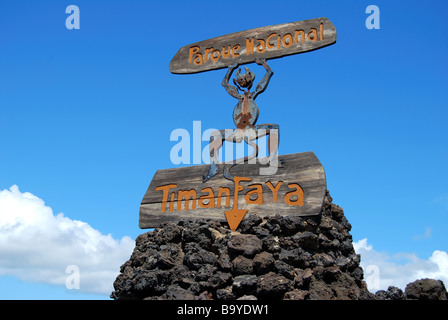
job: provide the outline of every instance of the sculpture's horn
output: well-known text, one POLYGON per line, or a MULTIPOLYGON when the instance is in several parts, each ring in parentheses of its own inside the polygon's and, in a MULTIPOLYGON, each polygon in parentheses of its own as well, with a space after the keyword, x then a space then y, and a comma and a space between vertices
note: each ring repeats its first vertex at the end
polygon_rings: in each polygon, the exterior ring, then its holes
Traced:
POLYGON ((236 76, 239 77, 240 76, 241 68, 238 68, 237 73, 236 71, 236 76))

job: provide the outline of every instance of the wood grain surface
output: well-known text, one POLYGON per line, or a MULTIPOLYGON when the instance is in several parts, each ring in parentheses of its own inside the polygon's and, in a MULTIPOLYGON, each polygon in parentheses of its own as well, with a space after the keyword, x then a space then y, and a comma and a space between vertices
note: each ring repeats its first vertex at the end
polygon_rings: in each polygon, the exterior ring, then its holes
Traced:
MULTIPOLYGON (((306 152, 278 156, 285 161, 284 168, 279 168, 274 175, 260 175, 261 164, 238 164, 231 169, 231 175, 251 179, 251 181, 243 181, 238 184, 242 190, 237 193, 237 209, 247 209, 249 214, 254 213, 262 216, 279 214, 284 216, 289 215, 307 216, 320 215, 326 190, 326 181, 324 168, 313 152, 306 152), (302 206, 300 204, 297 186, 303 190, 302 206), (249 191, 253 195, 246 195, 249 191), (271 189, 276 188, 276 193, 271 189)), ((220 164, 220 172, 210 180, 204 183, 202 181, 202 176, 208 169, 209 165, 202 165, 171 169, 157 170, 141 202, 139 218, 139 228, 153 228, 165 221, 176 221, 182 219, 209 218, 226 221, 224 212, 234 208, 235 190, 235 182, 225 179, 222 173, 224 164, 220 164), (180 196, 188 194, 189 191, 191 195, 188 202, 188 211, 186 200, 180 196), (229 191, 219 196, 219 189, 229 191), (164 186, 172 186, 168 189, 162 190, 164 186)))
POLYGON ((300 21, 264 27, 238 32, 190 44, 181 48, 172 59, 169 66, 171 72, 177 74, 186 74, 224 68, 235 62, 242 64, 253 63, 257 58, 271 59, 314 50, 334 44, 336 40, 336 28, 326 17, 300 21))

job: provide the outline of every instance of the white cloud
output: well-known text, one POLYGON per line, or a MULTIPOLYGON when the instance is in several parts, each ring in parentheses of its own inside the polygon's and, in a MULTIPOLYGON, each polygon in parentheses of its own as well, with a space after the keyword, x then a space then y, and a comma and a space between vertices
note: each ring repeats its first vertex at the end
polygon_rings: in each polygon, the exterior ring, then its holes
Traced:
POLYGON ((361 254, 361 266, 364 271, 364 276, 368 286, 369 291, 374 292, 378 290, 386 290, 390 286, 395 286, 404 290, 407 284, 416 280, 424 278, 429 278, 441 280, 448 285, 448 255, 445 251, 435 250, 427 260, 419 258, 415 253, 398 253, 391 255, 387 253, 374 250, 372 245, 369 245, 366 238, 353 243, 356 253, 361 254))
POLYGON ((79 283, 81 291, 109 295, 113 289, 113 282, 119 271, 119 266, 130 257, 135 243, 130 237, 124 237, 119 240, 113 238, 110 234, 105 235, 84 222, 66 217, 61 213, 54 215, 52 209, 44 204, 43 200, 28 192, 22 193, 16 185, 8 189, 0 191, 0 275, 13 275, 24 281, 42 282, 58 285, 65 285, 67 277, 66 269, 70 264, 79 267, 79 283))

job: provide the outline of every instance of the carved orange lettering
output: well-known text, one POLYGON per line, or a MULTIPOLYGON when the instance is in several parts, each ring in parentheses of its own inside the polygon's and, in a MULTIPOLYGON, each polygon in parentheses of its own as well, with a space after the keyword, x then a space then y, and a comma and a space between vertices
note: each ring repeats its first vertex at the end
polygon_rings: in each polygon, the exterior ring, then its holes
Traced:
POLYGON ((246 55, 253 54, 254 46, 255 39, 253 37, 250 41, 247 37, 246 42, 246 55))
POLYGON ((189 203, 190 197, 192 200, 192 209, 196 209, 196 191, 193 189, 189 190, 179 190, 178 194, 177 207, 177 211, 181 211, 181 206, 183 198, 185 198, 185 203, 184 208, 185 210, 189 210, 189 203))
POLYGON ((312 41, 316 41, 318 40, 317 33, 317 29, 313 28, 310 28, 311 31, 309 32, 307 36, 308 40, 312 41))
POLYGON ((270 42, 271 37, 278 35, 275 33, 273 33, 267 37, 266 44, 267 48, 271 49, 275 47, 275 45, 271 43, 270 42))
POLYGON ((287 48, 291 46, 293 42, 292 35, 288 33, 283 36, 283 38, 282 43, 285 48, 287 48))
POLYGON ((198 52, 200 48, 197 46, 192 46, 194 47, 190 47, 189 54, 189 62, 190 64, 193 60, 193 55, 197 53, 198 52))
POLYGON ((161 211, 162 213, 165 212, 166 208, 166 203, 168 199, 169 191, 170 189, 178 187, 177 186, 177 184, 169 184, 167 185, 161 186, 154 188, 158 191, 163 191, 162 204, 161 211))
POLYGON ((224 58, 228 58, 230 55, 230 45, 229 45, 227 50, 227 54, 226 51, 226 49, 224 45, 222 48, 222 57, 224 58))
POLYGON ((306 42, 305 41, 305 32, 302 30, 298 30, 298 31, 296 30, 294 34, 294 43, 298 43, 298 37, 300 33, 302 36, 302 43, 306 42))
POLYGON ((266 52, 265 51, 265 41, 262 39, 257 39, 257 40, 259 43, 256 48, 257 48, 257 52, 262 53, 266 52))
POLYGON ((207 48, 205 51, 204 57, 204 61, 205 63, 208 59, 209 55, 209 53, 213 52, 214 48, 213 47, 211 48, 207 48))
POLYGON ((291 206, 303 206, 304 204, 304 194, 303 190, 299 185, 295 183, 288 184, 288 188, 292 188, 296 189, 285 194, 285 198, 284 199, 285 203, 291 206), (292 195, 293 196, 297 196, 297 200, 291 200, 292 195))
POLYGON ((234 45, 232 48, 232 52, 231 50, 232 57, 234 57, 234 58, 239 56, 240 54, 236 52, 235 51, 240 49, 240 45, 236 44, 238 45, 234 45))
POLYGON ((280 180, 274 188, 273 184, 270 181, 267 181, 266 184, 271 190, 273 194, 273 197, 274 203, 278 201, 278 193, 280 186, 284 183, 281 181, 280 180))
POLYGON ((209 194, 201 196, 198 200, 198 203, 201 208, 213 208, 215 207, 214 194, 213 189, 209 187, 201 189, 201 192, 206 192, 209 194))
POLYGON ((197 53, 197 56, 194 61, 194 64, 198 65, 202 65, 203 63, 203 57, 201 53, 197 53))
POLYGON ((211 55, 212 60, 215 62, 217 62, 221 54, 221 51, 219 50, 214 50, 211 55))
POLYGON ((223 193, 225 193, 227 194, 226 199, 226 205, 224 206, 229 207, 230 205, 230 189, 226 187, 219 187, 218 192, 217 204, 217 208, 220 208, 221 206, 221 198, 223 193))
POLYGON ((255 204, 262 205, 263 203, 263 194, 262 185, 260 184, 255 184, 247 186, 250 188, 254 188, 254 189, 247 192, 245 196, 245 199, 248 204, 255 204), (249 197, 252 195, 257 195, 257 199, 253 200, 249 197))

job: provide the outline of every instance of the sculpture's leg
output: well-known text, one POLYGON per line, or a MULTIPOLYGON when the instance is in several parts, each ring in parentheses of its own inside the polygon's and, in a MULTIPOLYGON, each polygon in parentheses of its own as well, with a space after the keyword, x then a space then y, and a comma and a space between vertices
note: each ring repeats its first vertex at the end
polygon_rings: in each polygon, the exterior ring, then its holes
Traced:
POLYGON ((218 173, 219 169, 218 165, 217 165, 219 157, 219 150, 222 146, 223 142, 223 130, 219 130, 221 131, 215 131, 211 134, 209 143, 210 161, 210 166, 208 171, 204 176, 203 174, 202 181, 203 183, 209 180, 215 175, 218 173))
MULTIPOLYGON (((274 157, 278 156, 277 155, 279 144, 280 137, 279 126, 278 124, 260 124, 255 126, 257 134, 257 138, 268 135, 268 151, 269 155, 268 159, 270 163, 274 157)), ((278 167, 282 168, 284 164, 283 159, 278 162, 278 167)))
POLYGON ((253 153, 249 156, 235 160, 235 163, 234 163, 230 165, 225 165, 223 174, 226 179, 233 181, 234 177, 230 174, 230 169, 234 166, 239 163, 243 163, 257 157, 258 153, 258 145, 254 142, 253 141, 257 139, 256 135, 245 135, 244 137, 244 141, 249 145, 253 147, 254 149, 253 153))
POLYGON ((219 160, 219 150, 222 146, 224 141, 229 140, 234 140, 234 130, 230 129, 225 129, 223 130, 215 131, 211 134, 210 139, 209 145, 210 155, 210 166, 208 171, 202 178, 203 183, 211 179, 215 175, 219 172, 219 168, 218 164, 219 160))
POLYGON ((215 175, 219 172, 219 168, 217 164, 215 162, 211 162, 210 165, 210 167, 208 171, 205 175, 202 176, 202 182, 204 183, 209 180, 215 175))

